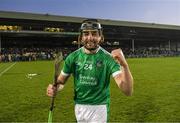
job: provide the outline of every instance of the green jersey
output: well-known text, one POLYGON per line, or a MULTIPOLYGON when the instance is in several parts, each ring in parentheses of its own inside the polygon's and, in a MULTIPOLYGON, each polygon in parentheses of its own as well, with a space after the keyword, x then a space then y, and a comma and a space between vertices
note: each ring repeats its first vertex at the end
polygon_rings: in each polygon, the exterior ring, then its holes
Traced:
POLYGON ((72 74, 74 77, 74 94, 75 92, 74 99, 76 104, 90 104, 95 105, 104 104, 108 104, 110 99, 110 92, 109 88, 110 78, 111 75, 115 76, 115 75, 120 73, 120 66, 112 57, 110 53, 109 53, 101 47, 99 47, 97 52, 94 54, 86 54, 84 51, 84 47, 81 47, 81 48, 77 50, 72 53, 66 58, 62 72, 62 74, 67 75, 72 74))

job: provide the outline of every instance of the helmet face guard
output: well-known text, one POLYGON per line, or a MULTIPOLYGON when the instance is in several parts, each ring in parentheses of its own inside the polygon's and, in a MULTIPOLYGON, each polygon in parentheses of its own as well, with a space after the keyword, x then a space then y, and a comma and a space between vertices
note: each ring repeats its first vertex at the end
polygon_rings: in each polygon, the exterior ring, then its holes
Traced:
POLYGON ((91 21, 82 23, 80 30, 82 31, 85 30, 101 30, 102 28, 100 23, 96 22, 89 22, 91 21))

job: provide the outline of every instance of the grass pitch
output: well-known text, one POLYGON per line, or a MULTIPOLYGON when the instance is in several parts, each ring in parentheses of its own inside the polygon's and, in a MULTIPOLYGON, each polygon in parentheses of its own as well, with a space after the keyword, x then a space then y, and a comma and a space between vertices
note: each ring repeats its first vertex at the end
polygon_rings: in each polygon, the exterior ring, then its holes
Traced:
MULTIPOLYGON (((134 78, 134 91, 133 96, 127 97, 119 90, 113 79, 111 81, 111 98, 110 121, 113 122, 174 122, 180 122, 180 58, 145 58, 141 59, 127 59, 134 78)), ((54 66, 54 61, 39 61, 37 62, 17 62, 16 64, 12 63, 0 63, 0 122, 47 122, 48 118, 49 109, 50 103, 50 98, 46 96, 46 89, 49 83, 53 82, 54 66)), ((63 91, 58 94, 55 101, 55 108, 53 117, 54 121, 59 122, 71 122, 75 121, 74 111, 73 92, 73 78, 71 77, 68 81, 63 91)))

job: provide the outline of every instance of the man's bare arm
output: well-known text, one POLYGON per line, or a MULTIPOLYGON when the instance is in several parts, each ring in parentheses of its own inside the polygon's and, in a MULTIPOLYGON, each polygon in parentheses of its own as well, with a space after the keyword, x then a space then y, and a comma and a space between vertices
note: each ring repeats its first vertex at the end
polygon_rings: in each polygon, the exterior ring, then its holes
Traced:
POLYGON ((133 78, 131 73, 127 62, 125 58, 121 49, 118 49, 114 50, 111 52, 112 56, 116 61, 118 63, 121 65, 122 69, 121 73, 115 76, 114 78, 118 86, 122 91, 122 92, 128 96, 131 96, 133 91, 133 78))

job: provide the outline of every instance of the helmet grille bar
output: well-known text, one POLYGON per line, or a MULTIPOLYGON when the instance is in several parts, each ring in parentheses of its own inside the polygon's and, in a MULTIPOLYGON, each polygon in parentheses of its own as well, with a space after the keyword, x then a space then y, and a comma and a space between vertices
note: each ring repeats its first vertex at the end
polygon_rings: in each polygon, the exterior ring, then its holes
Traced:
POLYGON ((82 24, 80 29, 83 30, 89 30, 87 29, 96 30, 101 30, 102 28, 100 23, 96 22, 86 22, 82 23, 82 24))

